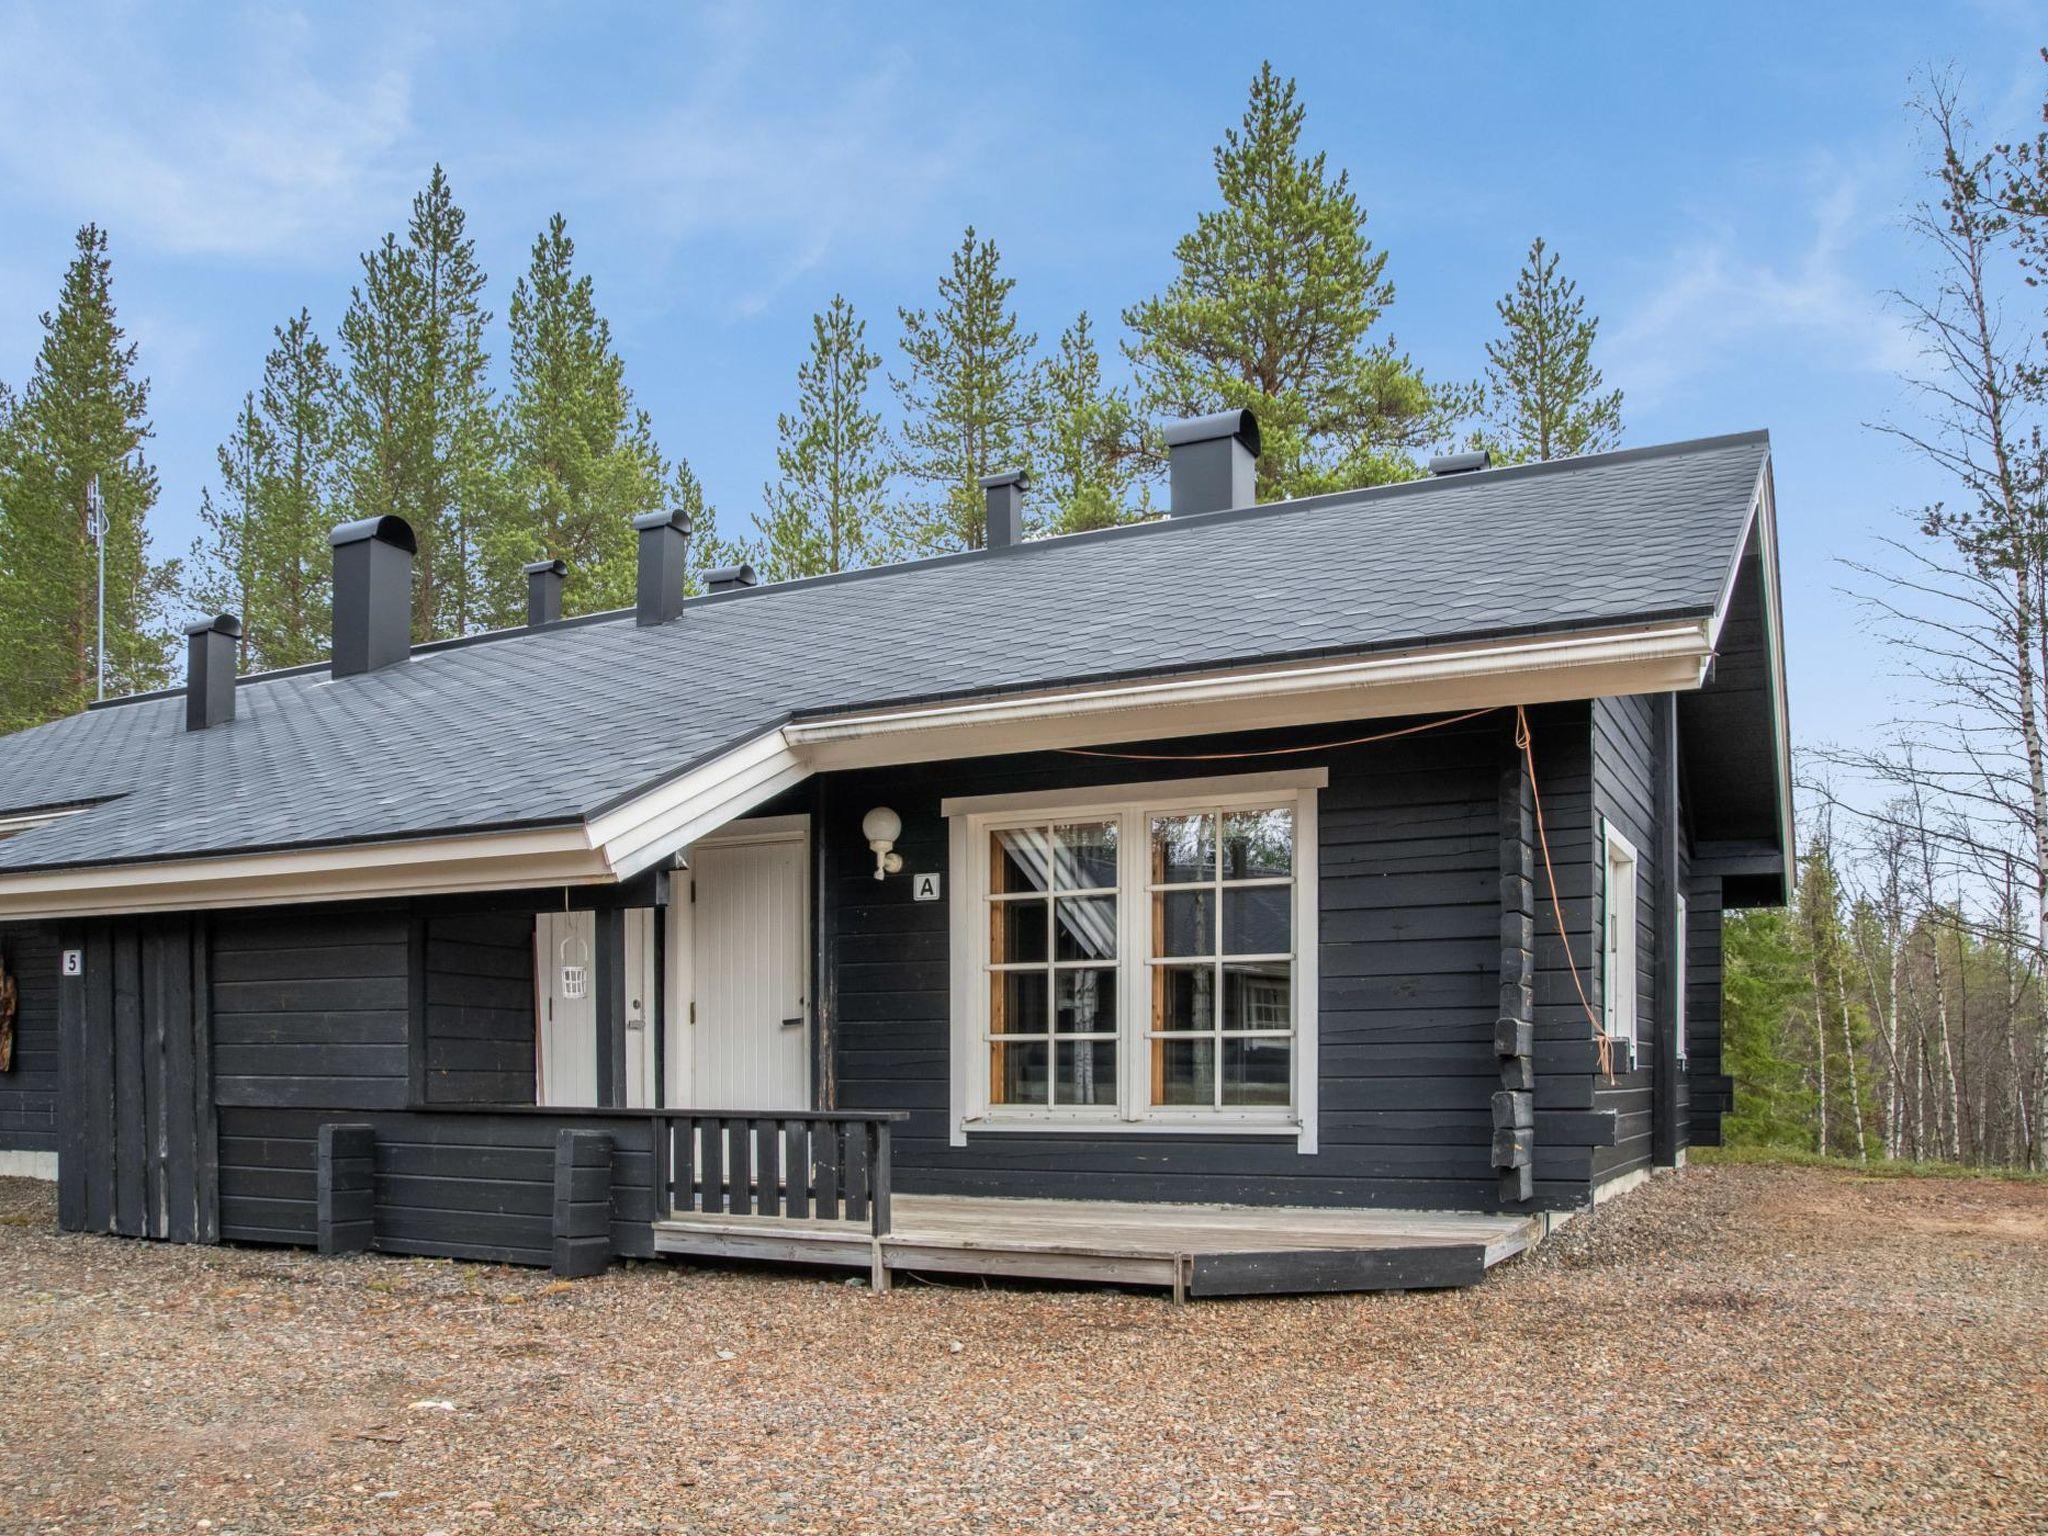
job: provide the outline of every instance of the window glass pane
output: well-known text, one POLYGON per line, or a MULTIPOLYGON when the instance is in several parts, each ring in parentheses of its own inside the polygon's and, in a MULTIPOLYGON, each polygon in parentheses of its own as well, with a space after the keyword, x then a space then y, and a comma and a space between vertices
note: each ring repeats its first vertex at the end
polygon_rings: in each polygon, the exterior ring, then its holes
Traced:
POLYGON ((1189 883, 1215 879, 1215 817, 1209 813, 1176 817, 1156 817, 1152 819, 1152 880, 1156 883, 1189 883))
POLYGON ((1223 878, 1229 880, 1291 875, 1293 860, 1293 812, 1287 808, 1226 813, 1222 819, 1223 857, 1223 878))
POLYGON ((1292 886, 1257 886, 1253 887, 1226 887, 1223 892, 1222 952, 1226 954, 1267 954, 1292 952, 1292 886))
POLYGON ((1115 897, 1056 898, 1054 924, 1055 958, 1063 961, 1113 959, 1116 955, 1117 906, 1115 897))
POLYGON ((1153 1041, 1152 1084, 1152 1101, 1155 1105, 1212 1107, 1214 1102, 1215 1042, 1213 1038, 1198 1039, 1161 1039, 1153 1041))
POLYGON ((993 893, 1002 893, 1042 891, 1047 889, 1050 866, 1050 850, 1047 831, 1044 827, 1003 829, 994 833, 991 856, 993 893))
POLYGON ((1047 902, 1043 899, 1026 899, 991 904, 990 964, 1042 963, 1048 956, 1048 921, 1047 902))
POLYGON ((1291 962, 1271 962, 1263 964, 1228 964, 1224 966, 1222 1028, 1226 1030, 1289 1030, 1291 1023, 1291 962))
POLYGON ((1225 1106, 1286 1106, 1290 1101, 1291 1039, 1277 1037, 1271 1038, 1252 1037, 1223 1039, 1222 1102, 1225 1106))
POLYGON ((1050 1045, 1047 1041, 999 1042, 991 1046, 991 1102, 1004 1105, 1046 1105, 1048 1101, 1048 1062, 1050 1045))
POLYGON ((994 973, 991 977, 990 1032, 997 1034, 1044 1034, 1049 1030, 1048 989, 1048 973, 1043 970, 994 973))
POLYGON ((1164 966, 1154 967, 1154 1029, 1162 1031, 1209 1031, 1215 1028, 1214 967, 1202 965, 1192 967, 1164 966))
POLYGON ((1117 822, 1062 823, 1053 827, 1057 889, 1107 889, 1118 885, 1117 822))
POLYGON ((1117 1026, 1117 972, 1113 969, 1073 969, 1054 972, 1055 1028, 1064 1034, 1113 1033, 1117 1026))
POLYGON ((1114 1105, 1117 1100, 1116 1064, 1116 1042, 1108 1040, 1059 1043, 1056 1047, 1057 1078, 1055 1086, 1055 1102, 1064 1105, 1114 1105))
POLYGON ((1154 954, 1161 957, 1211 955, 1216 951, 1214 890, 1190 890, 1158 893, 1154 899, 1154 954))

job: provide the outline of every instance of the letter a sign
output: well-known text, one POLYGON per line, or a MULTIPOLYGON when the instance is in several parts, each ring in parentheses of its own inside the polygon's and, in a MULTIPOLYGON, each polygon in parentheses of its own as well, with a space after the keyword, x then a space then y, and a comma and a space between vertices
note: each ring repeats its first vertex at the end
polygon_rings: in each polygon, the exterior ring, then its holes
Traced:
POLYGON ((941 899, 941 875, 935 873, 920 873, 913 876, 913 899, 918 902, 934 902, 941 899))

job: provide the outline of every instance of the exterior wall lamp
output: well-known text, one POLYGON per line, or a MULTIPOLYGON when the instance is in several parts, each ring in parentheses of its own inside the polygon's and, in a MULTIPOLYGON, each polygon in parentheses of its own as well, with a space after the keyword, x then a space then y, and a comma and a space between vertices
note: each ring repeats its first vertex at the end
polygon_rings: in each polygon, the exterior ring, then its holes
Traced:
POLYGON ((888 874, 900 872, 904 866, 902 856, 892 850, 903 829, 900 816, 890 808, 882 806, 870 810, 862 820, 862 833, 876 857, 875 879, 881 881, 888 874))

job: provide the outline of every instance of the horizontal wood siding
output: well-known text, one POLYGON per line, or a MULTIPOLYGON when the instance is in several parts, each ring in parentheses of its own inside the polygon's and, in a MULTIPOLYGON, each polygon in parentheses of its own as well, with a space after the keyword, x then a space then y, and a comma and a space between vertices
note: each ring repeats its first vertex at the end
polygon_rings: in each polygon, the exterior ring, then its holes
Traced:
POLYGON ((211 919, 215 1097, 221 1106, 398 1109, 408 1102, 410 920, 399 910, 361 909, 313 914, 222 913, 211 919))
MULTIPOLYGON (((1655 816, 1656 702, 1646 695, 1592 701, 1593 810, 1632 844, 1637 851, 1636 1057, 1632 1069, 1623 1050, 1615 1052, 1613 1078, 1596 1077, 1592 1107, 1613 1112, 1617 1121, 1614 1145, 1593 1150, 1594 1181, 1606 1182, 1652 1165, 1652 1080, 1659 1036, 1656 980, 1660 843, 1655 816)), ((1604 846, 1596 836, 1590 851, 1595 911, 1588 937, 1593 976, 1597 984, 1605 915, 1598 902, 1604 846)), ((1597 985, 1589 988, 1597 1009, 1601 1000, 1597 985)))
MULTIPOLYGON (((861 850, 860 818, 874 804, 888 804, 901 813, 906 871, 946 870, 948 851, 941 797, 1324 765, 1332 777, 1320 800, 1320 1151, 1303 1156, 1292 1139, 1140 1133, 973 1135, 967 1148, 949 1146, 949 920, 945 903, 913 903, 907 879, 876 882, 862 857, 827 858, 820 896, 825 995, 832 1011, 838 1108, 910 1110, 896 1140, 897 1187, 911 1192, 1131 1199, 1498 1209, 1490 1103, 1500 1079, 1494 1045, 1500 949, 1498 790, 1509 716, 1501 714, 1412 737, 1301 755, 1179 764, 1039 754, 831 776, 812 801, 823 848, 861 850)), ((1582 929, 1589 922, 1586 854, 1590 800, 1585 706, 1534 710, 1541 783, 1568 890, 1567 917, 1582 929)), ((1592 1167, 1592 1148, 1548 1140, 1540 1114, 1535 1143, 1536 1207, 1583 1204, 1592 1167)), ((1413 722, 1389 721, 1140 748, 1166 753, 1253 751, 1394 730, 1413 722)), ((1561 952, 1554 938, 1539 942, 1538 1015, 1561 1038, 1561 952)), ((1538 1043, 1539 1111, 1590 1109, 1538 1043)), ((1591 1070, 1582 1055, 1569 1057, 1572 1079, 1583 1088, 1591 1070)))
POLYGON ((424 1099, 426 1103, 532 1104, 536 1095, 535 1032, 534 917, 530 912, 424 917, 424 1099))
POLYGON ((1724 1073, 1723 1036, 1723 903, 1720 879, 1697 875, 1688 881, 1689 917, 1687 1016, 1689 1054, 1684 1075, 1689 1095, 1690 1139, 1693 1145, 1719 1146, 1722 1142, 1721 1117, 1733 1108, 1724 1073))
POLYGON ((18 1010, 15 1025, 12 1069, 0 1076, 0 1149, 55 1153, 58 1149, 57 1109, 59 1078, 58 979, 60 947, 53 929, 29 926, 0 926, 0 968, 17 980, 18 1010))
MULTIPOLYGON (((612 1251, 630 1256, 651 1256, 654 1214, 650 1120, 425 1111, 348 1114, 347 1123, 371 1126, 374 1137, 373 1247, 378 1251, 546 1266, 552 1261, 557 1133, 565 1127, 612 1136, 612 1251)), ((319 1127, 345 1117, 302 1109, 235 1107, 220 1110, 221 1236, 232 1241, 314 1246, 318 1232, 315 1172, 319 1127)))

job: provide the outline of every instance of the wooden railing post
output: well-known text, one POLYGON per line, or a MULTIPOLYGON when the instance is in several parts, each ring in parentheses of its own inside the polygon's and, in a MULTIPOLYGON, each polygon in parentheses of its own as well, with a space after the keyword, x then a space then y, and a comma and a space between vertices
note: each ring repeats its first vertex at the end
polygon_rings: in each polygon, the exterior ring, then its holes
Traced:
POLYGON ((885 1120, 868 1124, 868 1182, 872 1234, 878 1238, 888 1235, 891 1223, 890 1196, 892 1151, 890 1125, 885 1120))
POLYGON ((318 1251, 323 1254, 366 1252, 371 1248, 374 1234, 374 1128, 367 1124, 330 1123, 319 1126, 316 1153, 316 1206, 318 1251))
POLYGON ((656 1220, 664 1219, 674 1212, 677 1206, 673 1184, 673 1142, 674 1122, 666 1116, 658 1116, 651 1121, 651 1137, 653 1197, 656 1220))
POLYGON ((611 1256, 611 1192, 614 1140, 609 1133, 563 1129, 557 1135, 552 1220, 552 1269, 557 1275, 574 1277, 599 1274, 608 1266, 611 1256))

